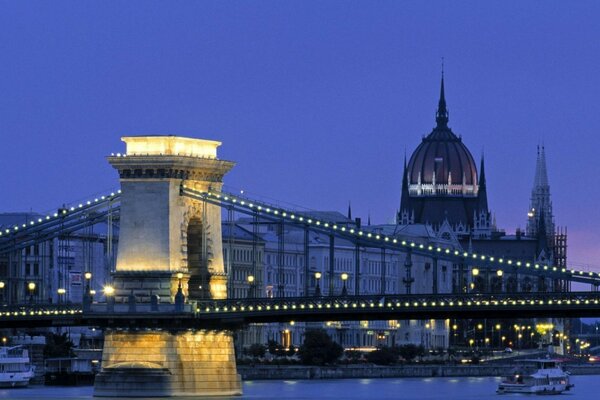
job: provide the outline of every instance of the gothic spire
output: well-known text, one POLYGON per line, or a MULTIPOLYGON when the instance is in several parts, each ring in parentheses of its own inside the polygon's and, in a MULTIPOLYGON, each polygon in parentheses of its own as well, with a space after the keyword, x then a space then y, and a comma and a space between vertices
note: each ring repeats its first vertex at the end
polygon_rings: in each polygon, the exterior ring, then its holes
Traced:
POLYGON ((349 202, 348 208, 347 217, 349 220, 353 220, 352 219, 351 202, 349 202))
POLYGON ((487 212, 488 210, 487 190, 486 186, 485 167, 484 160, 484 156, 482 155, 481 159, 479 179, 478 185, 479 185, 478 191, 479 207, 479 212, 483 211, 487 212))
POLYGON ((440 93, 440 98, 438 104, 438 109, 436 115, 437 128, 447 128, 447 124, 449 119, 446 104, 444 86, 444 75, 442 70, 441 86, 440 93))
POLYGON ((549 185, 548 180, 544 145, 542 145, 540 150, 540 146, 538 146, 538 151, 536 167, 534 182, 534 187, 544 187, 549 185))
POLYGON ((552 209, 552 204, 550 196, 550 187, 548 182, 548 178, 544 145, 538 146, 537 151, 536 166, 533 186, 531 194, 530 207, 528 213, 529 217, 527 227, 527 235, 535 237, 540 233, 541 226, 544 227, 548 236, 554 235, 554 221, 552 209))
MULTIPOLYGON (((401 193, 401 200, 400 209, 397 220, 398 222, 402 221, 402 213, 406 212, 406 213, 410 212, 411 207, 410 203, 408 183, 408 171, 407 167, 406 154, 404 160, 403 175, 401 193)), ((406 221, 403 222, 406 223, 406 221)))

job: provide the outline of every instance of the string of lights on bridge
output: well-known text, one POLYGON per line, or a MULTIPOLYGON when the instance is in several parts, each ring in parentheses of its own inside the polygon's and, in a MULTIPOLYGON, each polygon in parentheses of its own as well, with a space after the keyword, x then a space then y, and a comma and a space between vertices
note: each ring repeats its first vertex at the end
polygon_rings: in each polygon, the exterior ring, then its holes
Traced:
POLYGON ((79 211, 89 206, 93 206, 109 200, 113 200, 121 194, 121 190, 120 189, 115 192, 111 192, 109 195, 105 195, 80 203, 76 206, 72 206, 68 208, 63 208, 52 214, 47 215, 20 225, 15 225, 9 228, 5 228, 4 231, 0 230, 0 237, 18 233, 23 231, 25 229, 32 227, 36 227, 43 223, 45 223, 54 219, 63 218, 74 212, 79 211))
MULTIPOLYGON (((258 211, 285 219, 335 231, 354 236, 362 240, 395 245, 399 248, 409 249, 414 248, 424 251, 428 251, 434 254, 439 253, 448 256, 460 257, 477 261, 496 263, 500 266, 522 267, 565 274, 572 276, 585 276, 593 278, 600 278, 600 273, 571 269, 562 268, 517 260, 498 258, 491 256, 453 250, 436 246, 420 244, 413 241, 402 240, 382 234, 364 231, 301 215, 296 212, 255 201, 229 193, 221 192, 202 192, 191 189, 184 185, 184 189, 188 190, 197 195, 213 197, 218 200, 222 200, 258 211)), ((81 210, 86 207, 95 205, 108 200, 112 200, 121 194, 121 189, 117 191, 79 204, 39 218, 37 220, 7 228, 0 232, 0 237, 8 236, 39 225, 57 218, 64 218, 70 213, 81 210)))
POLYGON ((469 300, 465 301, 413 302, 370 302, 316 303, 318 304, 309 303, 273 305, 243 306, 220 306, 200 308, 195 309, 197 313, 225 312, 280 311, 299 310, 330 309, 367 308, 400 308, 404 307, 408 309, 422 307, 470 307, 474 306, 478 307, 485 306, 522 306, 565 305, 596 305, 600 304, 600 300, 597 298, 593 300, 573 300, 569 299, 549 300, 481 300, 473 301, 469 300))
MULTIPOLYGON (((289 300, 268 298, 264 299, 234 299, 206 302, 200 302, 195 310, 198 315, 206 314, 249 313, 257 312, 274 313, 307 312, 363 310, 377 311, 396 310, 404 310, 409 311, 421 309, 434 310, 446 307, 453 308, 471 309, 495 307, 514 307, 559 306, 597 307, 600 303, 600 297, 597 293, 587 294, 546 300, 538 299, 451 299, 435 301, 416 301, 405 298, 401 299, 387 299, 385 295, 379 300, 359 300, 348 297, 338 297, 334 299, 329 299, 325 297, 317 298, 289 300), (275 301, 275 304, 256 304, 262 301, 275 301), (244 306, 244 302, 250 303, 244 306)), ((48 307, 36 310, 34 305, 18 309, 0 312, 0 319, 42 317, 71 317, 79 315, 86 315, 80 307, 52 309, 48 307)))
POLYGON ((74 308, 76 309, 48 310, 50 309, 40 310, 26 310, 12 311, 0 312, 0 317, 16 317, 39 316, 60 316, 62 315, 67 316, 71 316, 79 314, 83 312, 81 308, 74 308))
POLYGON ((396 245, 400 248, 426 250, 434 254, 438 253, 450 256, 460 257, 477 261, 495 263, 500 266, 522 267, 570 275, 587 276, 593 278, 600 278, 600 273, 562 268, 517 260, 499 258, 492 256, 449 249, 436 246, 420 244, 412 241, 400 240, 386 235, 360 230, 313 218, 300 215, 293 211, 269 205, 229 193, 208 191, 202 192, 184 186, 183 188, 201 196, 207 196, 242 206, 247 208, 293 221, 324 228, 352 235, 363 240, 369 240, 376 243, 383 243, 396 245))

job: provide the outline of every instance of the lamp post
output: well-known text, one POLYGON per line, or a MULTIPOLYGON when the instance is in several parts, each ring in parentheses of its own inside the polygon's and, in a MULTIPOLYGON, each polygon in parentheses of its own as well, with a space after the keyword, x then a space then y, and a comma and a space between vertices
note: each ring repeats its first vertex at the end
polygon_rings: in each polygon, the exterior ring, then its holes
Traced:
POLYGON ((322 276, 321 272, 316 272, 315 275, 316 283, 315 292, 315 296, 320 297, 321 295, 320 284, 320 280, 322 276))
POLYGON ((92 274, 91 272, 85 272, 84 276, 86 283, 86 294, 89 294, 91 289, 90 286, 91 282, 92 274))
POLYGON ((249 285, 247 298, 253 298, 254 296, 254 281, 255 279, 253 275, 249 275, 247 278, 248 283, 249 285))
POLYGON ((341 277, 343 284, 342 292, 342 296, 347 296, 347 291, 346 282, 348 278, 348 274, 347 273, 343 273, 342 272, 341 277))
POLYGON ((30 303, 33 304, 34 300, 33 296, 36 288, 36 284, 33 282, 29 282, 28 284, 28 288, 30 292, 30 303))
POLYGON ((185 298, 183 293, 182 284, 183 273, 179 272, 176 276, 178 280, 178 287, 177 292, 175 296, 175 307, 176 311, 181 312, 182 312, 184 308, 185 298))
POLYGON ((63 288, 59 288, 58 290, 57 288, 58 299, 58 303, 61 304, 63 303, 63 296, 65 295, 66 291, 67 290, 63 288))
POLYGON ((84 279, 85 277, 86 285, 85 292, 83 296, 83 304, 84 310, 89 311, 90 306, 93 300, 90 292, 91 290, 90 286, 91 284, 92 273, 88 271, 84 273, 84 279))
POLYGON ((103 291, 106 297, 107 309, 108 313, 114 311, 114 297, 115 290, 113 286, 109 285, 108 285, 103 288, 103 291))
POLYGON ((0 281, 0 302, 3 302, 4 300, 4 293, 5 283, 4 281, 0 281))
MULTIPOLYGON (((500 342, 501 330, 501 325, 496 323, 495 328, 498 333, 498 346, 501 347, 502 345, 501 340, 500 342)), ((494 326, 492 326, 492 344, 493 346, 494 334, 494 326)))
POLYGON ((472 277, 469 286, 472 292, 476 292, 476 288, 477 290, 478 288, 475 282, 480 273, 479 269, 477 267, 473 267, 475 268, 472 268, 471 273, 472 277))

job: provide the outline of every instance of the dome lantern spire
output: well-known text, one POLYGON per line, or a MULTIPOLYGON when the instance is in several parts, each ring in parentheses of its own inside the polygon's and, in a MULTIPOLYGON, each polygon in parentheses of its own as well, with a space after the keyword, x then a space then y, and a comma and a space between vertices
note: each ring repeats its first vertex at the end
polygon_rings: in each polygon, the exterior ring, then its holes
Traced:
POLYGON ((443 63, 442 65, 442 73, 441 82, 440 97, 438 105, 438 109, 436 115, 437 128, 447 128, 447 124, 449 119, 446 104, 444 86, 444 78, 443 63))

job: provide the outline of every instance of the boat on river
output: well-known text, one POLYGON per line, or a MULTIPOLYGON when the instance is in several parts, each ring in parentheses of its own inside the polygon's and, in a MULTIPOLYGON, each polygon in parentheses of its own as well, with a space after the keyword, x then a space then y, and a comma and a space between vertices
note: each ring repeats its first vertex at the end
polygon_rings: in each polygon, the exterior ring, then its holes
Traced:
POLYGON ((34 377, 34 367, 31 365, 28 351, 20 346, 15 346, 13 347, 0 347, 0 387, 23 387, 29 384, 30 379, 34 377))
POLYGON ((547 359, 532 359, 530 360, 523 360, 521 365, 514 370, 512 374, 504 379, 499 385, 497 391, 498 394, 509 393, 544 394, 559 394, 571 389, 574 385, 570 383, 570 374, 563 369, 559 360, 547 359))

